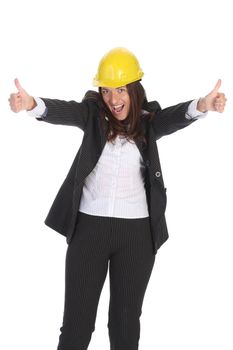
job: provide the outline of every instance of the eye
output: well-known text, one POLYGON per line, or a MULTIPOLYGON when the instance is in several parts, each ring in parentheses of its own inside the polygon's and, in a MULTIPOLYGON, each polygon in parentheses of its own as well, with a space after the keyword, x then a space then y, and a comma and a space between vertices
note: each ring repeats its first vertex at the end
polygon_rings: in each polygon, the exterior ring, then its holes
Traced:
POLYGON ((126 91, 126 88, 125 87, 121 87, 117 89, 118 91, 118 93, 122 93, 126 91))
POLYGON ((101 91, 103 95, 108 93, 108 90, 104 88, 102 88, 101 91))

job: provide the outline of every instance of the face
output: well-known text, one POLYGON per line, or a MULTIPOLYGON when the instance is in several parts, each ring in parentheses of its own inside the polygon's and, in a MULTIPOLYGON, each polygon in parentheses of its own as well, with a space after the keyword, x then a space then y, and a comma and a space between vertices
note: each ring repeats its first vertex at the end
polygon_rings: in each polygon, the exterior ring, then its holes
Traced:
POLYGON ((101 90, 102 96, 104 101, 110 110, 113 116, 119 120, 124 120, 128 115, 130 107, 130 98, 126 86, 121 86, 123 87, 114 88, 102 87, 101 90))

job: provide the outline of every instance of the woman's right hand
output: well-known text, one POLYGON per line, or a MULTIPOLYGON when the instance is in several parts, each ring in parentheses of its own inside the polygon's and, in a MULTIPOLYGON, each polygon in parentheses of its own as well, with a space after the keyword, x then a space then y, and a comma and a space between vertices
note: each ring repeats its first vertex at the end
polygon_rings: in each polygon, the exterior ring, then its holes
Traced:
POLYGON ((28 94, 22 87, 20 84, 18 79, 15 79, 15 85, 18 91, 17 93, 13 93, 11 94, 9 99, 8 99, 10 106, 11 110, 16 113, 17 113, 24 110, 30 110, 36 107, 37 104, 36 103, 33 97, 28 94))

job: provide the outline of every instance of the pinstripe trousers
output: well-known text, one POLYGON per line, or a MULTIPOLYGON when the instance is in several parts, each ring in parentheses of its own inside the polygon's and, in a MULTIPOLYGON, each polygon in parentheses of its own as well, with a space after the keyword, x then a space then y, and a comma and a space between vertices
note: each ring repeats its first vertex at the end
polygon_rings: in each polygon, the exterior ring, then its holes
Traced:
POLYGON ((65 296, 63 322, 57 350, 87 350, 94 330, 98 304, 101 292, 107 273, 109 263, 110 297, 108 317, 108 331, 111 350, 138 350, 140 334, 140 318, 144 296, 154 263, 155 257, 152 250, 152 241, 149 222, 149 217, 133 219, 95 216, 78 212, 78 222, 75 233, 67 248, 65 272, 65 296))

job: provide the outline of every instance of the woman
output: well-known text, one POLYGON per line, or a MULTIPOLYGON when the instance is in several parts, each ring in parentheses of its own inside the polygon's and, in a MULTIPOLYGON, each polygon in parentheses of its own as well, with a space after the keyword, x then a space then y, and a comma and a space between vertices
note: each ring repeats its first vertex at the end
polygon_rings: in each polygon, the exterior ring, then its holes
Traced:
POLYGON ((10 106, 15 113, 25 109, 39 120, 51 123, 77 126, 83 130, 84 134, 82 143, 69 172, 57 195, 45 221, 47 225, 65 236, 68 244, 66 258, 65 298, 63 321, 57 350, 83 350, 87 348, 94 330, 98 303, 109 265, 110 287, 110 296, 108 325, 111 350, 137 350, 140 334, 140 315, 144 296, 154 263, 156 252, 168 237, 165 215, 166 201, 166 190, 164 186, 157 147, 156 140, 191 124, 209 111, 223 112, 226 100, 224 94, 217 92, 222 82, 218 81, 213 91, 204 98, 183 103, 162 110, 157 101, 148 102, 141 81, 143 74, 137 59, 131 52, 123 48, 115 48, 107 53, 101 60, 93 84, 99 88, 98 92, 88 91, 81 103, 44 98, 40 99, 32 97, 22 88, 17 78, 15 82, 18 92, 10 96, 10 106))

